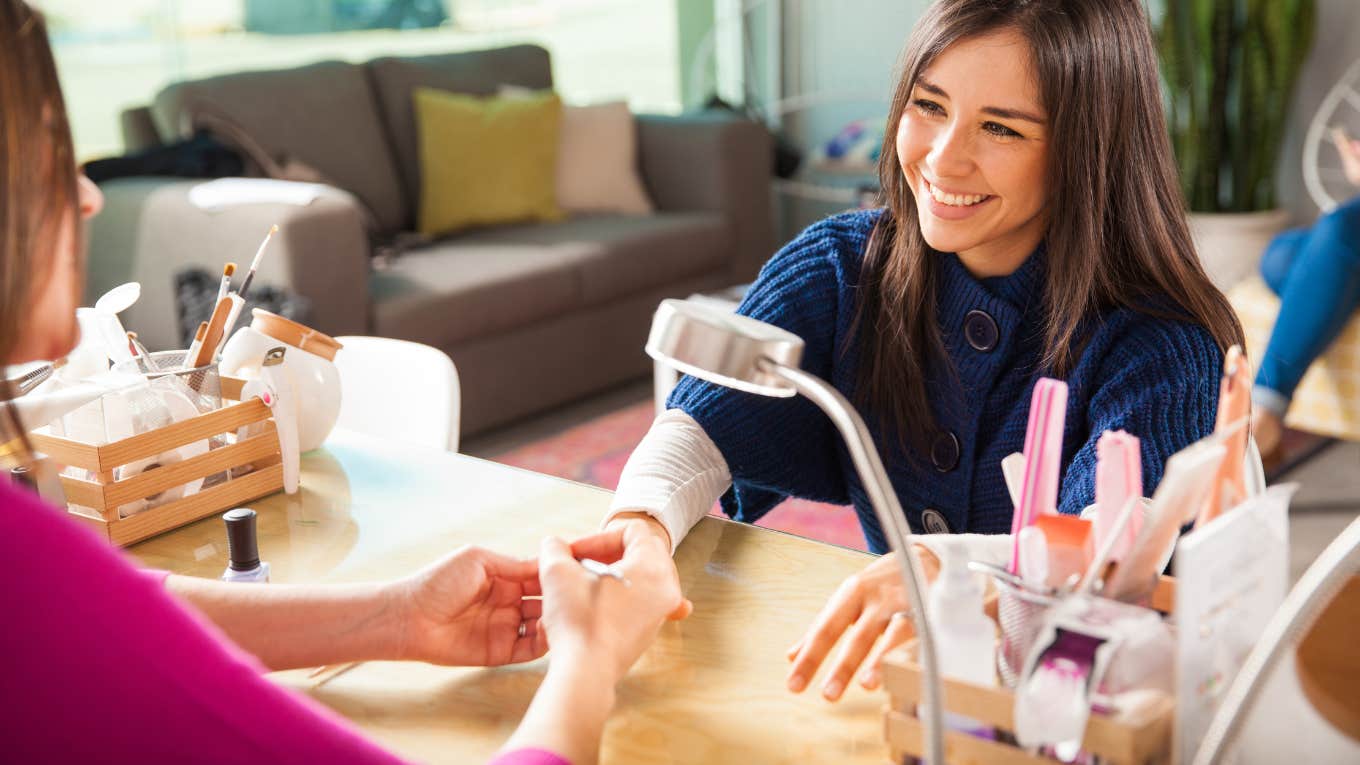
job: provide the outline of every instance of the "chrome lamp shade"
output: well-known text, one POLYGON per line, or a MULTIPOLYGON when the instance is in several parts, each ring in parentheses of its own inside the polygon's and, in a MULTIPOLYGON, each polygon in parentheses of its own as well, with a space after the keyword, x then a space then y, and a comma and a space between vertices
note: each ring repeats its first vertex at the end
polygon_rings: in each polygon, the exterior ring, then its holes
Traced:
POLYGON ((831 419, 846 442, 851 457, 888 542, 897 556, 903 580, 912 601, 912 616, 916 630, 925 685, 923 696, 929 762, 935 765, 944 763, 942 714, 943 696, 934 639, 926 614, 925 579, 916 556, 910 553, 911 531, 868 430, 853 406, 832 385, 800 369, 804 342, 798 335, 745 316, 698 303, 671 299, 662 302, 655 314, 645 352, 651 357, 682 372, 716 384, 760 395, 786 398, 801 394, 812 400, 831 419))

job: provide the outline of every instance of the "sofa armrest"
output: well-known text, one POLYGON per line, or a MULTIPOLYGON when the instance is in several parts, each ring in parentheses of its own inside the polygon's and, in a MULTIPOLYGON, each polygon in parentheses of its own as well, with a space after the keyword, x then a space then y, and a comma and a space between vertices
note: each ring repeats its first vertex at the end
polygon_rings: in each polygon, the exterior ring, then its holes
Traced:
POLYGON ((127 108, 120 113, 120 124, 125 152, 131 154, 158 147, 163 143, 155 126, 149 106, 127 108))
POLYGON ((675 117, 644 115, 637 117, 640 161, 643 178, 657 208, 664 211, 712 211, 722 213, 733 231, 735 250, 731 274, 733 283, 750 281, 773 252, 774 240, 771 189, 773 142, 768 130, 758 123, 720 113, 705 113, 675 117))
POLYGON ((211 212, 196 207, 189 200, 190 189, 205 181, 143 177, 112 180, 101 187, 105 198, 105 209, 90 222, 86 304, 105 290, 128 281, 142 282, 142 298, 123 315, 124 322, 152 350, 178 347, 173 275, 186 267, 199 266, 219 275, 226 261, 238 263, 237 285, 272 223, 280 227, 255 278, 254 285, 273 285, 292 290, 311 300, 310 325, 333 336, 367 332, 369 309, 370 240, 364 224, 365 214, 359 202, 347 192, 329 188, 307 206, 270 203, 242 205, 211 212))

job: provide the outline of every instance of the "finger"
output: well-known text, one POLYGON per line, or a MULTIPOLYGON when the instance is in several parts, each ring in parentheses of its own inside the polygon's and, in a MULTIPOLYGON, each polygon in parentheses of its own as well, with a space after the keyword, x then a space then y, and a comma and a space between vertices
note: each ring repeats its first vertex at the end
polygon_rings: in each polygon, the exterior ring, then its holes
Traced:
POLYGON ((541 582, 539 575, 537 562, 535 562, 535 573, 533 578, 520 583, 521 591, 521 595, 525 597, 537 597, 543 594, 541 582))
POLYGON ((822 695, 829 701, 839 700, 851 679, 889 624, 889 618, 866 612, 851 628, 842 644, 823 684, 822 695))
POLYGON ((842 633, 859 617, 861 608, 858 596, 843 586, 823 609, 803 640, 803 645, 790 670, 786 684, 791 692, 798 693, 804 689, 842 633))
POLYGON ((539 567, 541 575, 544 570, 556 567, 566 568, 566 564, 571 564, 571 567, 579 567, 574 556, 571 548, 560 538, 550 536, 544 538, 540 544, 539 567))
POLYGON ((532 631, 526 625, 526 634, 522 637, 517 637, 511 651, 511 657, 509 663, 519 663, 533 660, 545 655, 548 649, 548 643, 546 633, 535 620, 532 631))
POLYGON ((623 528, 615 528, 580 538, 571 542, 571 554, 576 558, 590 558, 605 563, 615 563, 623 557, 625 550, 623 528))
POLYGON ((521 601, 520 610, 520 617, 525 620, 534 619, 541 617, 543 610, 543 601, 538 599, 525 599, 521 601))
POLYGON ((893 649, 901 645, 914 636, 914 623, 905 612, 897 612, 891 620, 886 631, 863 664, 864 668, 860 675, 860 684, 867 690, 877 690, 881 684, 881 667, 884 656, 893 649))
POLYGON ((486 550, 477 549, 478 553, 481 557, 486 570, 495 576, 512 581, 526 581, 536 579, 538 574, 538 561, 534 559, 519 559, 486 550))
POLYGON ((693 603, 687 598, 682 598, 680 603, 667 617, 667 621, 678 621, 686 619, 693 611, 693 603))
POLYGON ((805 640, 805 636, 801 637, 786 650, 786 659, 791 662, 798 654, 800 652, 805 640))

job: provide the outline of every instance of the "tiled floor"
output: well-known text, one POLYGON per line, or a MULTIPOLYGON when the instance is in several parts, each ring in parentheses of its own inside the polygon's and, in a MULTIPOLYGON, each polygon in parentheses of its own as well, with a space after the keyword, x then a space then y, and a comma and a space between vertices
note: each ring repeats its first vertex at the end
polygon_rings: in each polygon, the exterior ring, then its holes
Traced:
MULTIPOLYGON (((1360 513, 1360 443, 1342 443, 1333 446, 1310 462, 1286 476, 1284 480, 1300 482, 1301 487, 1291 507, 1291 573, 1295 581, 1327 544, 1360 513)), ((479 435, 464 441, 463 451, 474 456, 490 457, 533 442, 618 409, 651 398, 650 380, 641 380, 493 432, 479 435)))

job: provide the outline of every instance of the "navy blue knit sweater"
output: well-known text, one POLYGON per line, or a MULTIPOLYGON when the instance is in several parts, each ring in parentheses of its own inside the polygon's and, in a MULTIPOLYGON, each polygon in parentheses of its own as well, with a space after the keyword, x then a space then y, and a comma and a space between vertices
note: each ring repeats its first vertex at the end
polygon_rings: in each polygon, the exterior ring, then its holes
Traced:
MULTIPOLYGON (((940 255, 937 320, 956 374, 931 381, 931 402, 939 432, 930 456, 913 460, 875 425, 881 418, 863 410, 902 505, 914 531, 948 531, 979 533, 1009 533, 1012 507, 999 464, 1006 455, 1023 450, 1030 396, 1041 371, 1045 262, 1042 247, 1012 275, 978 280, 951 254, 940 255)), ((1123 429, 1141 439, 1144 491, 1150 495, 1160 480, 1168 457, 1213 430, 1223 354, 1205 328, 1120 308, 1095 319, 1075 366, 1065 379, 1069 386, 1059 511, 1073 514, 1094 501, 1096 441, 1104 430, 1123 429)), ((842 442, 830 421, 807 399, 770 399, 685 377, 672 394, 668 406, 682 408, 700 424, 724 456, 735 484, 722 500, 724 510, 739 521, 754 522, 788 495, 854 506, 872 552, 888 548, 842 442)), ((866 240, 880 211, 860 211, 834 216, 810 227, 766 263, 738 312, 790 330, 805 339, 803 366, 854 400, 858 343, 849 335, 856 306, 856 286, 866 240)))

